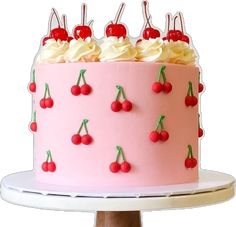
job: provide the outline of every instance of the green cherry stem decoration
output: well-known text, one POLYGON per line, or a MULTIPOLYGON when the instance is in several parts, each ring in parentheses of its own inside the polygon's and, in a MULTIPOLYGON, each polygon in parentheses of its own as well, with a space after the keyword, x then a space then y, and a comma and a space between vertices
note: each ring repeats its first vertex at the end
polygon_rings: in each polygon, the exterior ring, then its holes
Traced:
POLYGON ((188 145, 188 158, 193 158, 193 154, 192 147, 191 145, 188 145))
POLYGON ((167 83, 167 79, 166 76, 165 71, 167 67, 164 64, 160 69, 158 74, 157 75, 157 80, 156 78, 157 82, 156 80, 152 85, 152 88, 153 92, 158 93, 160 93, 162 91, 165 93, 170 93, 172 90, 172 84, 168 82, 167 83))
POLYGON ((32 73, 33 74, 32 77, 32 81, 29 83, 28 88, 31 93, 35 93, 36 91, 36 86, 37 88, 36 84, 35 73, 35 68, 32 73))
POLYGON ((121 147, 120 146, 116 146, 117 151, 116 162, 118 162, 120 157, 123 152, 121 147))
POLYGON ((122 93, 123 88, 119 85, 116 86, 116 87, 118 91, 116 96, 115 99, 116 101, 119 100, 120 96, 122 93))
POLYGON ((88 131, 87 124, 89 120, 85 119, 84 119, 82 124, 84 125, 84 128, 86 132, 87 135, 88 133, 88 131))
POLYGON ((193 89, 193 85, 191 81, 189 81, 188 84, 188 88, 187 95, 185 99, 185 104, 188 108, 188 106, 192 106, 193 107, 197 105, 198 101, 197 97, 194 96, 193 89))
POLYGON ((32 115, 31 119, 32 117, 30 125, 29 126, 29 127, 32 133, 33 132, 37 132, 37 128, 36 115, 36 111, 33 111, 32 115))
POLYGON ((165 116, 163 115, 161 115, 158 120, 156 124, 156 126, 154 130, 155 131, 157 131, 160 127, 162 131, 163 130, 164 130, 163 120, 164 122, 165 116))

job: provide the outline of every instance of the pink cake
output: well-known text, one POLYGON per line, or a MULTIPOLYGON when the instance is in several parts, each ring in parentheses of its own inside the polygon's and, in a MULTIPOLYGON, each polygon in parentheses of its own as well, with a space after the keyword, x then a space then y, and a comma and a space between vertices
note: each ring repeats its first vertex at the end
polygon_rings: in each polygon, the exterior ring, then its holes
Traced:
MULTIPOLYGON (((29 89, 33 96, 33 114, 30 128, 34 135, 34 170, 37 181, 49 184, 73 186, 84 188, 106 188, 158 186, 163 185, 190 183, 198 180, 198 161, 199 153, 198 149, 199 137, 203 135, 199 125, 198 92, 202 90, 202 86, 199 82, 199 69, 196 65, 196 55, 189 42, 188 36, 184 34, 181 13, 174 17, 174 30, 170 30, 168 25, 167 35, 160 39, 161 33, 151 25, 147 9, 147 4, 144 0, 144 10, 148 28, 144 29, 143 38, 133 45, 124 32, 125 26, 117 21, 122 13, 118 13, 114 24, 107 26, 106 35, 102 44, 98 44, 96 40, 91 38, 92 31, 85 21, 85 5, 82 6, 83 18, 82 28, 78 26, 74 29, 74 37, 70 38, 66 29, 65 19, 63 29, 58 21, 58 28, 50 29, 50 34, 43 41, 37 60, 34 65, 32 80, 29 89), (175 29, 176 21, 179 17, 181 23, 182 31, 175 29)), ((59 18, 55 9, 50 17, 59 18)), ((168 14, 169 26, 172 21, 168 14)), ((124 9, 123 3, 120 8, 120 12, 124 9)))

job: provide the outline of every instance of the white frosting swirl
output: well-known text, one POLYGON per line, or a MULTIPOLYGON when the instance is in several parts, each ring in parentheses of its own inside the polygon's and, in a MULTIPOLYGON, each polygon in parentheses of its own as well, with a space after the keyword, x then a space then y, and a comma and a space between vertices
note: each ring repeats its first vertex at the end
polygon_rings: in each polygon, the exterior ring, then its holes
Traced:
POLYGON ((136 58, 137 58, 138 61, 149 62, 155 62, 159 59, 162 54, 163 50, 164 42, 162 39, 158 38, 156 39, 142 40, 136 44, 137 54, 136 58))
POLYGON ((173 42, 175 41, 165 41, 162 52, 162 54, 158 60, 158 61, 162 62, 166 62, 176 64, 193 65, 195 64, 197 60, 197 56, 194 50, 194 49, 191 48, 190 45, 185 42, 181 41, 173 42))
POLYGON ((69 46, 69 43, 66 41, 57 40, 57 41, 54 39, 51 39, 47 40, 45 45, 44 45, 40 51, 38 58, 38 62, 41 63, 63 63, 64 61, 64 55, 67 50, 69 46))
POLYGON ((136 49, 134 48, 128 38, 125 38, 125 39, 122 37, 119 38, 111 36, 112 37, 105 38, 104 37, 103 42, 101 45, 101 53, 99 57, 100 59, 100 61, 134 61, 137 53, 136 49))
POLYGON ((70 42, 69 48, 66 53, 65 52, 64 58, 66 62, 76 62, 80 61, 87 62, 91 62, 98 61, 98 57, 101 51, 100 47, 99 47, 95 41, 89 37, 84 40, 80 38, 81 39, 75 40, 75 39, 70 42))

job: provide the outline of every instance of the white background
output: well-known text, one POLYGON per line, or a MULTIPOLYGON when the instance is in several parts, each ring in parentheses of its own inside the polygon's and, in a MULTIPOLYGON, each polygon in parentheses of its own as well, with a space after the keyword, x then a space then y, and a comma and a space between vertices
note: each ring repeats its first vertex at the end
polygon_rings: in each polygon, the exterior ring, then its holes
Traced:
MULTIPOLYGON (((236 151, 235 147, 236 127, 236 94, 236 78, 235 57, 236 49, 235 40, 236 36, 234 0, 218 0, 214 1, 198 0, 150 0, 151 10, 154 24, 163 30, 165 22, 164 17, 167 12, 174 13, 179 10, 184 13, 187 31, 193 38, 194 44, 200 55, 200 64, 203 69, 203 79, 208 88, 202 96, 202 119, 206 134, 201 144, 201 166, 208 169, 222 171, 236 176, 236 151)), ((0 14, 1 31, 0 36, 0 103, 1 109, 0 116, 0 143, 1 147, 0 154, 0 179, 10 173, 31 169, 33 156, 32 149, 32 136, 27 129, 31 116, 31 97, 26 88, 29 80, 32 61, 38 49, 40 39, 47 31, 47 25, 51 7, 56 7, 60 13, 68 13, 70 30, 76 24, 80 23, 80 6, 81 0, 68 0, 64 1, 52 0, 28 1, 24 0, 18 1, 8 0, 1 3, 0 14)), ((195 209, 154 212, 148 212, 143 215, 144 227, 151 226, 172 226, 193 227, 204 225, 208 222, 212 226, 235 226, 234 216, 236 205, 236 199, 223 204, 195 209)), ((12 205, 0 200, 0 226, 4 221, 6 226, 40 227, 45 226, 80 226, 85 227, 93 225, 93 213, 77 213, 46 211, 27 208, 12 205)), ((95 19, 94 30, 97 38, 102 38, 104 30, 104 25, 114 18, 120 0, 88 0, 88 19, 95 19)), ((129 28, 131 36, 138 37, 143 24, 143 20, 141 12, 141 0, 126 0, 127 5, 122 20, 129 28)))

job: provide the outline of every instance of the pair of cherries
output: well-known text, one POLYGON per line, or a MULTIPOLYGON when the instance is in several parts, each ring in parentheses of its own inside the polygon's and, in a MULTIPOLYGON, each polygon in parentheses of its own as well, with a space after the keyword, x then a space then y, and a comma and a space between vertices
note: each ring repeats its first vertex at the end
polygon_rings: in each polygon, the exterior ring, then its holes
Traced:
POLYGON ((188 145, 188 154, 186 159, 185 160, 185 166, 187 169, 194 168, 197 166, 197 160, 198 159, 194 158, 193 154, 192 147, 191 145, 188 145))
POLYGON ((37 128, 36 115, 36 111, 34 111, 33 115, 32 120, 29 127, 30 127, 31 132, 37 132, 37 128))
POLYGON ((44 109, 48 108, 52 108, 54 106, 54 102, 52 98, 51 97, 49 86, 46 82, 45 87, 44 97, 40 100, 40 107, 44 109))
POLYGON ((43 171, 46 172, 55 172, 56 170, 56 163, 53 161, 51 151, 49 151, 51 150, 47 151, 47 157, 46 161, 41 165, 43 166, 41 166, 43 171))
POLYGON ((74 145, 78 145, 82 143, 82 144, 87 145, 91 144, 93 140, 93 138, 89 135, 87 126, 88 120, 86 119, 84 119, 81 124, 80 128, 79 128, 78 132, 71 137, 71 141, 74 145), (86 134, 82 136, 80 134, 83 128, 85 129, 86 134))
POLYGON ((109 168, 112 173, 118 173, 120 171, 125 172, 123 173, 127 173, 130 172, 131 168, 131 164, 130 163, 126 161, 125 156, 123 150, 120 146, 116 146, 117 152, 116 160, 110 164, 109 168), (122 162, 120 164, 119 161, 120 157, 122 158, 122 162))
POLYGON ((87 84, 85 78, 85 74, 86 70, 85 69, 81 69, 79 75, 78 79, 76 84, 71 87, 71 91, 72 95, 77 96, 79 96, 81 94, 85 95, 89 95, 90 94, 92 90, 91 86, 87 84), (81 87, 80 84, 82 78, 83 84, 81 87))
POLYGON ((158 93, 162 92, 166 93, 170 93, 172 90, 172 84, 169 82, 167 82, 167 79, 165 74, 166 66, 162 66, 160 69, 160 71, 158 76, 157 81, 152 84, 152 88, 153 92, 158 93), (162 80, 163 82, 160 81, 162 80))
POLYGON ((187 95, 185 99, 185 104, 187 107, 191 106, 193 107, 197 105, 198 104, 198 100, 196 96, 194 96, 193 89, 193 87, 192 82, 189 82, 188 86, 188 90, 187 95))
POLYGON ((163 115, 161 115, 156 124, 156 126, 154 130, 149 134, 149 139, 154 143, 158 142, 159 141, 165 142, 166 141, 169 139, 169 133, 164 129, 164 125, 163 120, 164 122, 165 116, 163 115))
POLYGON ((112 102, 111 106, 111 110, 114 112, 118 112, 122 110, 126 112, 127 112, 131 111, 133 106, 131 102, 128 100, 127 100, 123 87, 119 85, 116 86, 116 87, 118 91, 116 96, 115 101, 112 102), (121 95, 124 101, 122 102, 119 101, 121 95))

